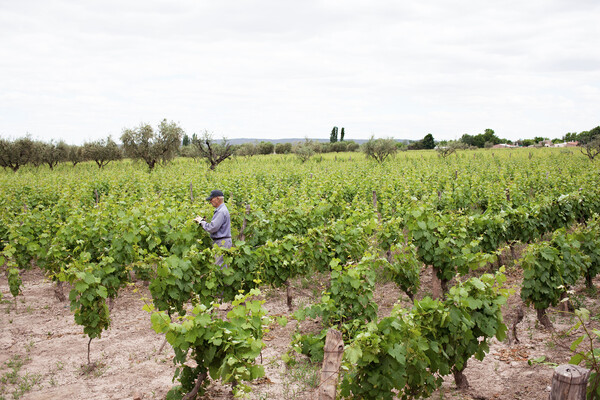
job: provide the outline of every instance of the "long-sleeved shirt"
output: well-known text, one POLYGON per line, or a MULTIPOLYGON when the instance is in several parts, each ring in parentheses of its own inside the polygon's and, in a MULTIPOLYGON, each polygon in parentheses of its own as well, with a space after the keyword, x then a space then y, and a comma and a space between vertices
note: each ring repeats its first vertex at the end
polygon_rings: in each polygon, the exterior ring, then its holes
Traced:
POLYGON ((231 227, 229 211, 224 203, 217 207, 214 213, 210 223, 203 221, 200 224, 206 231, 210 233, 210 237, 214 240, 225 238, 231 238, 231 227))

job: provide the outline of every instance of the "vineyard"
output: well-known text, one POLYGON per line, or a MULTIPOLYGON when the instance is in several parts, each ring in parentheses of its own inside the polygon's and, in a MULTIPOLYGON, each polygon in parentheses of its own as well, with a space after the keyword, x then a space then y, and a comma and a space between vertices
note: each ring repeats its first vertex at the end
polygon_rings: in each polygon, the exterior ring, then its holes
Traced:
POLYGON ((202 162, 178 158, 149 172, 144 164, 123 160, 99 169, 90 163, 0 171, 0 333, 0 398, 195 398, 226 398, 232 394, 254 398, 315 398, 326 332, 332 327, 341 332, 345 347, 337 393, 343 398, 374 399, 450 398, 547 399, 553 365, 571 361, 587 365, 581 335, 597 325, 596 289, 600 263, 600 167, 575 150, 531 149, 461 151, 445 158, 428 151, 402 152, 380 164, 357 153, 324 154, 303 162, 291 154, 232 158, 211 171, 202 162), (208 235, 192 219, 199 214, 210 218, 214 209, 203 200, 211 189, 222 189, 232 220, 233 248, 214 248, 208 235), (222 255, 226 269, 214 264, 222 255), (576 325, 580 314, 590 318, 576 325), (590 315, 574 312, 585 307, 590 315))

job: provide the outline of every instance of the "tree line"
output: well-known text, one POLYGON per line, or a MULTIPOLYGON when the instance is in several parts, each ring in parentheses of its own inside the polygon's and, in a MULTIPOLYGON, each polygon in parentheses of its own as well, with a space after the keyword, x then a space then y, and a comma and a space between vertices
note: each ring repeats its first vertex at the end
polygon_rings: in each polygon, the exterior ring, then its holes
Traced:
MULTIPOLYGON (((17 172, 20 167, 29 164, 38 167, 46 163, 51 170, 59 163, 70 163, 74 166, 81 162, 94 161, 100 169, 112 161, 120 160, 125 157, 143 161, 151 171, 158 164, 164 164, 178 156, 205 160, 210 169, 215 169, 218 164, 234 155, 248 157, 256 155, 279 154, 294 154, 303 162, 308 161, 314 154, 363 151, 368 158, 382 162, 399 151, 437 149, 441 156, 445 157, 460 149, 477 148, 487 148, 500 143, 514 143, 508 140, 499 138, 492 129, 485 129, 484 133, 474 135, 464 134, 460 140, 436 142, 432 134, 428 133, 423 139, 406 144, 391 138, 371 139, 361 145, 353 141, 344 141, 345 131, 343 127, 338 141, 338 127, 332 129, 329 142, 319 142, 307 139, 301 142, 291 143, 274 143, 266 141, 234 145, 225 139, 217 142, 207 130, 200 136, 194 133, 191 137, 175 122, 163 119, 155 129, 149 124, 143 123, 136 127, 124 129, 120 138, 121 145, 117 144, 110 136, 105 139, 87 142, 80 146, 67 144, 63 141, 44 142, 27 137, 10 140, 0 138, 0 166, 17 172)), ((579 133, 567 133, 562 139, 568 141, 578 141, 583 154, 592 160, 600 153, 600 125, 592 130, 579 133)), ((515 144, 526 146, 544 141, 547 138, 538 137, 531 139, 517 141, 515 144)))

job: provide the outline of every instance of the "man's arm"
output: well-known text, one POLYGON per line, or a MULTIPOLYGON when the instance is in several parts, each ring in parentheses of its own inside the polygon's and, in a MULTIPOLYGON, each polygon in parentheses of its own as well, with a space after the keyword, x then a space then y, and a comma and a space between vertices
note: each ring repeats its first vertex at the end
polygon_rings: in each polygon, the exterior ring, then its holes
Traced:
POLYGON ((213 216, 213 217, 210 223, 208 223, 205 221, 201 221, 200 224, 206 231, 210 233, 214 233, 218 231, 219 229, 223 224, 225 220, 225 217, 223 213, 217 211, 213 216))

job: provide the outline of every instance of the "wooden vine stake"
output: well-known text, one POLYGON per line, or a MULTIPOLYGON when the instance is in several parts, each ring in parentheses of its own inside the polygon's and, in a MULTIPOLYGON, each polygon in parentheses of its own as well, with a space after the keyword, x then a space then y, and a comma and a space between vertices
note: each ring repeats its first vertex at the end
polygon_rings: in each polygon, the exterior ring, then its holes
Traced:
POLYGON ((247 204, 246 207, 246 212, 244 216, 242 227, 240 231, 238 236, 238 240, 244 241, 245 239, 245 234, 244 232, 247 225, 247 217, 250 213, 251 209, 249 204, 247 204))
POLYGON ((193 189, 193 185, 191 181, 190 184, 190 197, 191 203, 194 203, 193 189))
POLYGON ((324 357, 321 374, 318 397, 319 400, 336 400, 337 384, 344 348, 344 345, 341 333, 334 329, 329 329, 326 338, 324 349, 324 357))
POLYGON ((549 400, 586 400, 586 389, 589 377, 591 371, 585 368, 574 365, 567 364, 558 366, 554 372, 549 400))
POLYGON ((377 199, 377 194, 375 190, 374 189, 372 193, 373 197, 373 207, 376 212, 378 217, 378 220, 381 224, 381 214, 378 212, 377 207, 378 202, 377 199))

